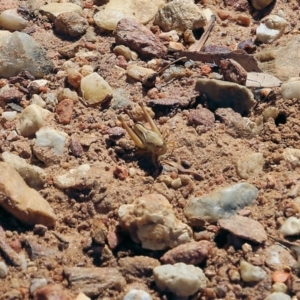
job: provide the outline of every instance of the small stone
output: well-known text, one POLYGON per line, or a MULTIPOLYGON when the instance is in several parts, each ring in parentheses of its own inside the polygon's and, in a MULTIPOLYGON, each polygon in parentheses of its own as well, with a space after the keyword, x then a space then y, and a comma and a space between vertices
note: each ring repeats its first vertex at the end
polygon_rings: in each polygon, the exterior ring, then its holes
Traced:
POLYGON ((284 148, 283 155, 282 153, 284 160, 285 160, 289 163, 290 163, 293 168, 294 168, 300 165, 300 149, 292 148, 286 148, 285 150, 284 148))
POLYGON ((33 278, 31 281, 30 290, 30 294, 33 295, 36 290, 40 288, 45 287, 47 284, 47 280, 44 278, 33 278))
POLYGON ((46 102, 39 96, 40 95, 34 94, 31 99, 31 104, 37 105, 43 108, 47 107, 46 106, 46 102))
POLYGON ((16 170, 12 168, 9 164, 2 162, 0 164, 0 171, 1 175, 0 180, 0 191, 5 197, 1 198, 0 205, 18 219, 28 225, 42 224, 48 227, 54 227, 56 219, 56 217, 52 209, 47 201, 35 190, 27 186, 25 182, 16 170))
POLYGON ((113 98, 111 102, 111 105, 112 109, 116 110, 120 109, 133 107, 132 106, 132 102, 129 100, 125 89, 121 88, 118 88, 113 91, 113 98))
POLYGON ((287 266, 289 267, 293 267, 296 263, 297 262, 293 256, 291 255, 289 251, 282 247, 278 245, 273 245, 267 248, 266 247, 265 253, 266 257, 265 262, 267 266, 273 269, 282 269, 287 266))
POLYGON ((237 160, 236 167, 237 174, 243 179, 248 179, 252 177, 257 177, 261 173, 263 168, 264 162, 263 154, 261 153, 243 153, 243 157, 237 160))
POLYGON ((300 234, 300 219, 297 218, 292 216, 292 217, 287 218, 282 225, 280 229, 280 232, 285 236, 291 236, 300 234))
MULTIPOLYGON (((1 254, 2 252, 7 262, 16 267, 21 267, 23 263, 23 259, 20 254, 16 253, 16 251, 8 244, 7 243, 1 235, 0 238, 0 244, 1 254)), ((3 269, 5 268, 4 266, 3 269)))
POLYGON ((281 282, 275 282, 272 286, 272 292, 276 292, 285 293, 287 292, 287 288, 286 284, 285 284, 281 282))
POLYGON ((205 288, 207 283, 207 280, 202 270, 199 268, 192 265, 187 265, 183 263, 178 263, 173 265, 164 265, 156 267, 153 270, 154 279, 157 286, 161 291, 169 291, 175 294, 180 297, 187 297, 194 294, 198 291, 205 288))
POLYGON ((196 110, 191 110, 188 116, 188 125, 193 125, 197 126, 200 125, 209 126, 213 126, 215 119, 214 114, 209 110, 199 105, 196 110))
POLYGON ((257 266, 255 266, 243 260, 242 260, 240 264, 240 269, 242 280, 246 282, 255 282, 263 280, 267 278, 267 273, 261 268, 257 266))
POLYGON ((56 107, 56 112, 58 115, 59 122, 65 125, 65 124, 69 124, 71 122, 73 115, 73 109, 74 105, 73 100, 69 99, 65 99, 58 103, 58 104, 56 107))
POLYGON ((179 177, 177 178, 172 180, 171 185, 172 188, 175 189, 179 189, 182 185, 181 179, 179 177))
POLYGON ((154 20, 154 24, 158 25, 165 31, 176 30, 178 34, 184 33, 187 29, 194 30, 201 28, 206 25, 206 18, 199 7, 192 1, 175 0, 166 4, 160 9, 156 15, 154 20))
POLYGON ((286 82, 281 85, 281 93, 283 98, 286 99, 294 99, 292 98, 300 99, 300 77, 292 77, 286 82))
POLYGON ((258 40, 264 43, 272 43, 276 40, 282 36, 288 23, 286 20, 276 15, 268 15, 268 16, 262 19, 260 24, 257 28, 256 31, 256 35, 258 40))
POLYGON ((64 291, 60 285, 55 285, 51 284, 40 288, 35 291, 33 296, 33 300, 48 299, 54 299, 67 300, 71 300, 71 299, 65 291, 64 291))
POLYGON ((69 99, 73 100, 74 103, 78 102, 78 95, 75 91, 71 91, 69 88, 59 88, 57 94, 57 99, 59 102, 65 99, 69 99))
POLYGON ((125 288, 126 282, 124 278, 121 274, 116 268, 108 267, 87 268, 81 267, 70 267, 64 269, 64 274, 68 282, 69 286, 74 287, 82 292, 89 297, 94 297, 100 295, 104 295, 106 290, 114 290, 120 292, 125 288))
POLYGON ((133 18, 142 24, 146 24, 153 19, 158 10, 165 2, 164 0, 154 0, 150 1, 146 0, 126 0, 126 3, 122 0, 110 0, 107 5, 105 5, 104 9, 100 11, 94 15, 94 20, 97 26, 102 29, 111 30, 115 30, 118 22, 122 19, 127 18, 133 18))
POLYGON ((273 282, 278 283, 283 283, 287 281, 290 276, 290 273, 281 271, 275 271, 272 276, 272 278, 273 282))
POLYGON ((153 87, 155 83, 155 79, 157 75, 157 74, 154 70, 147 68, 142 67, 135 65, 129 65, 127 69, 127 74, 131 77, 137 80, 142 82, 145 86, 153 87))
POLYGON ((38 235, 40 236, 44 236, 44 235, 47 231, 49 229, 45 226, 41 224, 36 224, 33 229, 33 233, 38 235))
POLYGON ((263 226, 257 221, 249 218, 237 215, 235 215, 227 219, 220 219, 219 222, 220 227, 231 232, 232 233, 236 236, 241 238, 244 239, 252 241, 256 243, 262 243, 267 240, 267 235, 265 231, 263 226))
POLYGON ((132 289, 124 296, 122 300, 152 300, 152 297, 146 292, 142 290, 132 289))
POLYGON ((117 44, 128 46, 130 49, 135 51, 142 56, 146 58, 158 58, 166 56, 167 50, 163 44, 158 37, 155 36, 151 31, 134 19, 126 18, 119 21, 117 25, 115 36, 117 44))
POLYGON ((269 5, 269 4, 273 2, 273 0, 251 0, 251 2, 254 8, 258 10, 260 10, 264 8, 269 5))
POLYGON ((22 136, 29 136, 33 135, 42 127, 43 127, 47 118, 51 113, 48 110, 44 109, 37 105, 33 104, 31 104, 24 109, 20 115, 19 122, 19 131, 22 136))
POLYGON ((47 165, 50 165, 54 163, 58 163, 62 157, 65 151, 65 146, 67 141, 68 135, 64 132, 58 131, 52 128, 43 127, 38 131, 36 133, 36 137, 34 145, 33 150, 38 159, 42 161, 47 165))
POLYGON ((203 223, 205 221, 212 223, 217 222, 218 219, 225 218, 230 216, 234 214, 239 210, 247 206, 251 205, 256 198, 258 194, 258 189, 254 186, 250 184, 246 183, 238 183, 227 187, 219 189, 201 197, 195 198, 190 199, 185 207, 184 212, 186 217, 192 224, 196 226, 203 223))
POLYGON ((113 51, 117 56, 120 55, 124 56, 128 61, 131 60, 137 60, 138 56, 137 53, 131 50, 127 47, 123 45, 119 45, 115 47, 113 51))
POLYGON ((1 59, 0 70, 0 77, 8 78, 13 76, 17 76, 22 70, 25 70, 32 74, 35 77, 42 77, 52 72, 53 68, 53 63, 42 46, 36 42, 34 38, 26 34, 21 32, 15 31, 16 32, 6 35, 0 36, 0 55, 1 59))
POLYGON ((69 2, 64 2, 58 3, 54 2, 42 6, 40 7, 40 11, 42 14, 47 16, 50 21, 54 22, 55 20, 60 14, 68 12, 74 12, 80 15, 84 14, 80 6, 76 4, 69 2))
POLYGON ((10 31, 20 31, 24 29, 28 24, 28 21, 24 19, 21 15, 18 14, 17 9, 9 9, 1 12, 0 17, 0 27, 10 31))
POLYGON ((6 264, 4 263, 6 262, 1 261, 0 264, 0 278, 2 279, 6 278, 6 277, 8 273, 8 268, 6 264))
POLYGON ((127 178, 129 174, 128 173, 128 169, 124 167, 120 166, 116 166, 113 172, 114 176, 119 179, 121 180, 125 180, 127 178))
POLYGON ((70 140, 70 149, 72 154, 76 157, 81 157, 83 154, 83 149, 79 141, 76 137, 72 136, 70 140))
POLYGON ((4 86, 4 87, 0 89, 0 102, 5 104, 12 101, 20 102, 20 101, 24 95, 23 93, 18 90, 18 89, 14 87, 10 88, 11 87, 4 86))
POLYGON ((91 74, 82 78, 80 85, 80 88, 84 98, 86 102, 90 105, 98 104, 102 102, 107 96, 112 95, 113 91, 109 84, 97 73, 96 74, 95 72, 91 74))
POLYGON ((242 115, 248 113, 251 108, 255 103, 254 97, 250 90, 245 87, 235 83, 228 82, 212 79, 207 79, 203 78, 197 80, 195 90, 200 92, 200 96, 205 95, 207 99, 208 108, 213 111, 220 107, 231 107, 234 111, 238 112, 242 115))
POLYGON ((173 264, 181 262, 192 265, 197 265, 204 261, 206 259, 210 252, 212 248, 212 244, 210 242, 206 241, 200 241, 198 242, 192 242, 181 245, 178 246, 168 251, 161 257, 161 261, 165 264, 173 264))
POLYGON ((88 21, 83 17, 81 17, 78 13, 72 12, 65 12, 58 15, 54 23, 56 32, 73 37, 77 37, 83 35, 86 31, 89 25, 88 26, 88 21))
POLYGON ((118 211, 120 227, 129 232, 134 242, 142 243, 142 247, 146 249, 157 250, 161 250, 174 247, 191 241, 192 233, 190 227, 183 223, 175 217, 172 207, 166 198, 159 194, 151 194, 136 199, 132 204, 125 205, 121 205, 118 211))
POLYGON ((239 63, 232 59, 225 59, 220 61, 221 72, 222 72, 225 81, 236 83, 242 85, 246 85, 247 77, 247 73, 246 71, 239 63))
POLYGON ((26 162, 26 160, 14 154, 7 152, 3 152, 2 155, 3 161, 8 163, 9 164, 21 175, 24 180, 30 187, 37 188, 41 188, 46 181, 46 175, 45 171, 41 168, 30 164, 26 162))
POLYGON ((291 297, 288 295, 284 293, 280 292, 273 292, 273 293, 267 296, 264 300, 291 300, 291 297))
MULTIPOLYGON (((17 112, 15 111, 6 111, 8 112, 4 112, 3 111, 2 116, 6 121, 12 121, 16 118, 17 114, 17 112)), ((16 131, 15 133, 17 134, 16 131)))
POLYGON ((91 187, 92 183, 90 179, 90 173, 91 175, 90 166, 87 164, 83 164, 76 168, 77 169, 72 169, 67 172, 67 173, 55 176, 53 179, 54 184, 60 189, 71 189, 69 188, 78 189, 82 189, 91 187))
POLYGON ((118 262, 120 270, 124 277, 129 281, 133 282, 137 280, 138 279, 145 278, 143 279, 149 278, 152 276, 153 270, 155 267, 160 266, 160 262, 156 259, 150 257, 144 256, 135 256, 133 257, 128 257, 120 258, 118 262))
POLYGON ((95 219, 93 219, 92 224, 91 237, 92 237, 94 242, 101 245, 104 245, 106 241, 106 237, 108 230, 104 223, 99 219, 97 218, 95 219))

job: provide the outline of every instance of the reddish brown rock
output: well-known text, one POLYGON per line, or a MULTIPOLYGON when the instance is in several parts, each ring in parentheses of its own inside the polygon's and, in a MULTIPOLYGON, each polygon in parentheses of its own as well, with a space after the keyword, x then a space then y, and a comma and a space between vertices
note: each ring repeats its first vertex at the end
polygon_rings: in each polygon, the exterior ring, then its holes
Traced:
POLYGON ((113 172, 114 176, 119 179, 121 180, 125 180, 128 176, 128 170, 124 167, 120 166, 116 166, 116 167, 113 172))
POLYGON ((145 256, 137 256, 133 257, 125 257, 120 259, 118 263, 120 268, 121 273, 128 279, 134 280, 133 279, 133 277, 136 278, 146 277, 147 278, 152 276, 153 270, 156 267, 160 265, 159 261, 153 258, 145 256))
POLYGON ((70 286, 75 288, 81 291, 85 294, 90 297, 94 297, 99 295, 103 295, 108 290, 115 290, 121 292, 124 288, 126 284, 124 277, 121 274, 116 268, 108 267, 82 268, 84 267, 72 267, 64 269, 64 273, 70 286))
POLYGON ((212 247, 212 244, 208 241, 200 241, 198 242, 192 242, 180 245, 168 251, 161 257, 161 261, 165 264, 173 264, 181 262, 186 264, 190 264, 197 265, 203 261, 209 254, 212 247))
POLYGON ((59 300, 71 300, 71 299, 68 295, 62 288, 60 285, 51 285, 53 284, 37 289, 34 293, 34 300, 59 300))
POLYGON ((73 100, 69 99, 63 99, 56 107, 56 112, 58 115, 59 122, 63 124, 68 124, 71 122, 73 113, 73 109, 74 105, 73 100))
POLYGON ((263 227, 258 221, 245 217, 237 215, 235 215, 227 219, 220 219, 219 222, 220 227, 226 230, 230 231, 230 232, 238 237, 258 243, 262 243, 267 240, 267 235, 263 227))
POLYGON ((10 88, 6 90, 5 90, 0 93, 0 104, 1 102, 4 103, 14 101, 15 101, 19 102, 24 95, 24 94, 17 89, 15 88, 10 88))
POLYGON ((130 49, 135 51, 144 57, 151 58, 160 57, 164 57, 167 53, 167 48, 163 44, 158 37, 157 37, 148 29, 143 25, 134 19, 130 18, 124 18, 118 22, 116 30, 116 34, 115 38, 117 44, 128 46, 130 49))
POLYGON ((200 105, 201 106, 198 106, 196 110, 191 111, 188 116, 188 125, 200 125, 211 126, 214 124, 215 120, 214 114, 209 110, 205 108, 200 105))
POLYGON ((247 76, 247 72, 246 71, 239 63, 232 59, 223 59, 225 60, 221 60, 220 65, 223 76, 225 81, 233 82, 238 84, 245 85, 246 85, 247 76))
POLYGON ((83 149, 79 141, 76 137, 72 136, 70 140, 70 149, 72 154, 76 157, 81 157, 83 154, 83 149))

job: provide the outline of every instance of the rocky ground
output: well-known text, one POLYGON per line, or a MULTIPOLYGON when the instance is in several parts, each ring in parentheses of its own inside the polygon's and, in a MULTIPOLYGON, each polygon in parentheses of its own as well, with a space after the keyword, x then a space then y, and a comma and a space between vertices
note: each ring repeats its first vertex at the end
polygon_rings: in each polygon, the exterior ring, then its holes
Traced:
POLYGON ((24 1, 0 1, 0 135, 1 139, 0 186, 0 266, 1 288, 0 299, 145 299, 269 299, 300 299, 300 245, 296 241, 300 235, 300 129, 299 112, 300 108, 299 7, 298 1, 230 0, 119 1, 87 0, 61 1, 32 0, 24 1), (143 124, 145 149, 138 149, 124 127, 126 123, 132 128, 137 121, 143 124), (155 122, 165 144, 152 155, 150 142, 158 142, 161 136, 152 133, 140 103, 155 122), (208 38, 203 47, 198 40, 206 34, 208 38))

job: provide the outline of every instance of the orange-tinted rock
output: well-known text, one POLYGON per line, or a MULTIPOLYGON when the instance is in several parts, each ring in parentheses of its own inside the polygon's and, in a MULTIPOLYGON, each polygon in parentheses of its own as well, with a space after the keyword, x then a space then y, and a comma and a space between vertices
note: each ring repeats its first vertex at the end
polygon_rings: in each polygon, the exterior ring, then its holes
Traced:
POLYGON ((56 112, 58 115, 59 122, 63 124, 68 124, 71 122, 73 113, 73 109, 74 105, 73 100, 69 99, 64 99, 58 104, 56 108, 56 112))

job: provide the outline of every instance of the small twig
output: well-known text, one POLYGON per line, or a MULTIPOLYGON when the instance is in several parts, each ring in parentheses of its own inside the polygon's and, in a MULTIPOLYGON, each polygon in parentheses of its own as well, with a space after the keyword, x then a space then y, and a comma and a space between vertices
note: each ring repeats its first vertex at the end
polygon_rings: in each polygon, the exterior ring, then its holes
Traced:
POLYGON ((192 51, 200 52, 208 37, 214 25, 215 20, 216 22, 216 17, 215 15, 211 15, 211 18, 207 26, 207 27, 201 37, 195 45, 191 50, 192 51))
POLYGON ((187 59, 187 57, 181 57, 177 59, 167 64, 167 65, 157 72, 159 75, 163 73, 161 72, 163 72, 173 64, 179 61, 187 59))

